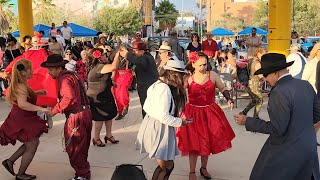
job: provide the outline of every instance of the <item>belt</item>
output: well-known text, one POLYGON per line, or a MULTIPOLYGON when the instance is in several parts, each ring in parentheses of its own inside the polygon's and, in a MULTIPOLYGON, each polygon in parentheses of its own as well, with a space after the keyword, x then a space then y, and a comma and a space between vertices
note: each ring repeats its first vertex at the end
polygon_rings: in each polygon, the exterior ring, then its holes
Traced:
POLYGON ((191 104, 189 103, 190 106, 197 107, 201 108, 211 106, 213 104, 215 103, 213 103, 208 105, 203 105, 203 106, 191 104))
POLYGON ((87 109, 90 109, 89 105, 84 105, 86 106, 82 106, 82 108, 77 110, 78 111, 71 112, 73 113, 66 114, 66 115, 67 120, 69 117, 77 114, 83 112, 87 109))

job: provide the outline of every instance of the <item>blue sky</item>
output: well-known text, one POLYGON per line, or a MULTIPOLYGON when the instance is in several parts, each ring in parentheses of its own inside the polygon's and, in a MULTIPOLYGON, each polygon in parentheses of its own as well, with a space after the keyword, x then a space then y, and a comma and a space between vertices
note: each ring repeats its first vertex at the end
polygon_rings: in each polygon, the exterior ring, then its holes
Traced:
POLYGON ((195 9, 196 7, 196 0, 170 0, 170 2, 174 3, 176 7, 176 10, 177 8, 180 12, 182 9, 182 1, 183 3, 183 7, 184 11, 193 11, 197 9, 195 9))
MULTIPOLYGON (((182 10, 182 1, 184 8, 183 6, 184 11, 192 11, 196 10, 196 0, 170 0, 170 2, 174 3, 177 9, 180 11, 182 10)), ((15 14, 17 11, 17 0, 11 0, 11 2, 9 3, 15 4, 14 9, 15 14)))

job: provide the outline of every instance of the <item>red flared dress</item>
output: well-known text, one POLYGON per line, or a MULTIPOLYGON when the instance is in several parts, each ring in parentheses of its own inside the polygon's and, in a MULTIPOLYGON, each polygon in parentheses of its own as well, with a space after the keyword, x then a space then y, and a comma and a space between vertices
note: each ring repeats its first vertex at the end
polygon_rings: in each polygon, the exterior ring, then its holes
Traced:
MULTIPOLYGON (((0 144, 3 145, 8 145, 10 142, 13 146, 14 145, 16 144, 16 140, 18 140, 23 143, 28 142, 40 137, 43 133, 47 133, 48 132, 48 128, 45 121, 38 116, 37 112, 31 111, 27 111, 23 110, 17 105, 13 104, 12 107, 11 111, 6 119, 0 128, 0 144)), ((28 102, 34 104, 36 103, 36 97, 32 97, 34 98, 28 98, 28 102)))
POLYGON ((205 84, 201 85, 194 82, 194 81, 189 85, 188 94, 189 101, 186 105, 185 110, 185 114, 187 118, 192 118, 193 122, 186 126, 179 127, 177 131, 178 145, 179 150, 181 151, 183 156, 188 155, 205 156, 209 156, 211 152, 211 154, 217 154, 231 148, 231 142, 235 135, 224 113, 220 107, 215 103, 215 86, 213 82, 209 79, 205 84))

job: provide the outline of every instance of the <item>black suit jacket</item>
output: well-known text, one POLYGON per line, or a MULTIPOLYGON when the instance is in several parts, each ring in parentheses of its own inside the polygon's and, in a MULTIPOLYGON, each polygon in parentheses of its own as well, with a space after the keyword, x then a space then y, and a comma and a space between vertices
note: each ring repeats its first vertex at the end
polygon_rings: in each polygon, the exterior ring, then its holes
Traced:
POLYGON ((258 119, 248 118, 245 125, 247 130, 266 134, 270 135, 262 149, 251 173, 250 180, 304 180, 311 179, 312 173, 316 179, 319 179, 319 165, 317 153, 317 142, 314 124, 320 120, 320 106, 313 88, 308 82, 302 80, 296 79, 289 75, 280 79, 273 88, 270 94, 268 108, 268 113, 271 121, 266 121, 258 119))

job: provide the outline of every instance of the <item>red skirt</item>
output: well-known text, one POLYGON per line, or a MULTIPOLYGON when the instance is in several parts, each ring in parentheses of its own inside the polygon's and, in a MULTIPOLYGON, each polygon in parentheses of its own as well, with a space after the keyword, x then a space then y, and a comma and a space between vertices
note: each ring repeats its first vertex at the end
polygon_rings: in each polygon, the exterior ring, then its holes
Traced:
POLYGON ((192 118, 194 121, 186 126, 182 126, 178 128, 177 132, 178 144, 179 149, 182 153, 183 156, 187 155, 204 156, 209 156, 211 152, 211 154, 217 154, 226 150, 232 147, 231 141, 235 138, 235 134, 226 118, 225 114, 222 110, 218 105, 214 103, 210 105, 201 107, 192 105, 188 103, 185 109, 185 116, 188 118, 192 118))
POLYGON ((14 145, 16 144, 16 140, 18 140, 23 143, 28 142, 40 137, 43 133, 48 133, 48 126, 46 125, 46 121, 45 121, 38 116, 36 112, 21 111, 17 110, 19 111, 12 110, 0 128, 0 144, 2 145, 6 145, 10 144, 14 145))

